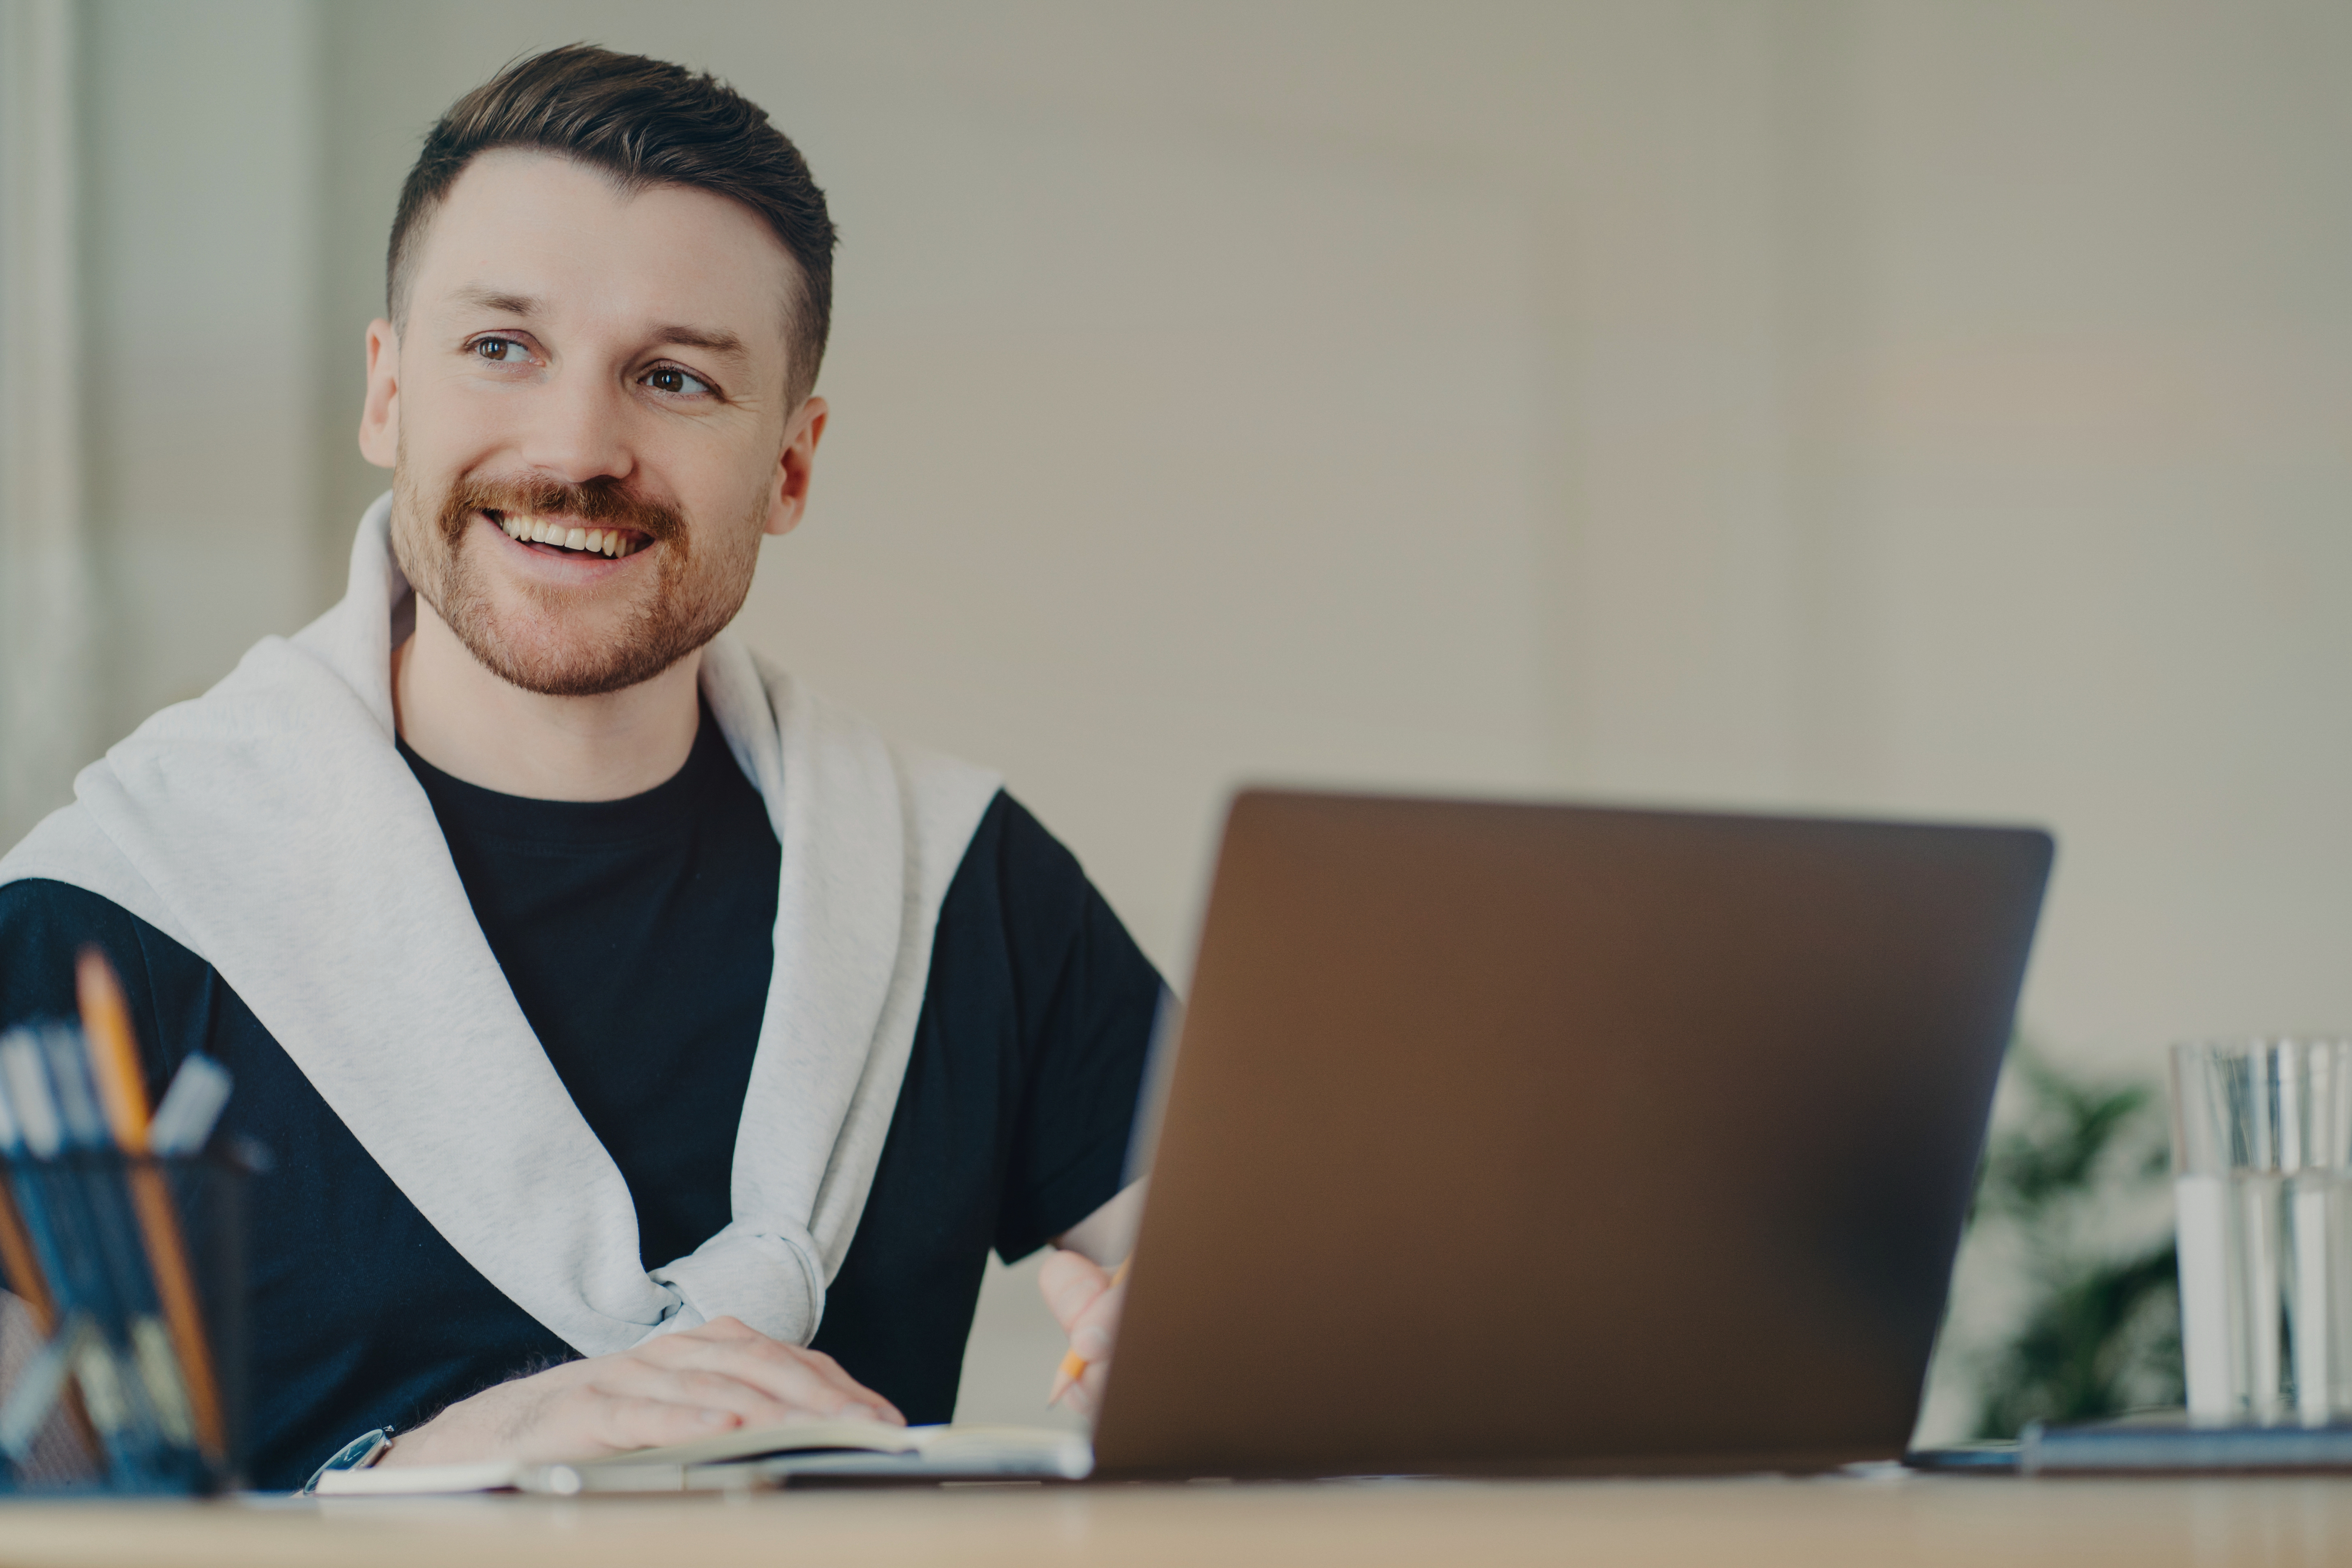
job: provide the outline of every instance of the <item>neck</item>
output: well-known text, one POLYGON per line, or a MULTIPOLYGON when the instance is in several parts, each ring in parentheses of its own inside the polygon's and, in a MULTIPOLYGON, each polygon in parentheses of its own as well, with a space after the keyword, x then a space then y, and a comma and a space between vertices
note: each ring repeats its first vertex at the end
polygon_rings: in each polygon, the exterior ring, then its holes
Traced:
POLYGON ((465 782, 500 793, 530 798, 572 801, 610 801, 643 793, 667 781, 684 765, 698 729, 698 652, 652 679, 620 691, 589 697, 554 697, 526 691, 501 679, 478 661, 430 605, 417 599, 415 633, 392 655, 392 689, 395 722, 401 737, 425 763, 465 782))

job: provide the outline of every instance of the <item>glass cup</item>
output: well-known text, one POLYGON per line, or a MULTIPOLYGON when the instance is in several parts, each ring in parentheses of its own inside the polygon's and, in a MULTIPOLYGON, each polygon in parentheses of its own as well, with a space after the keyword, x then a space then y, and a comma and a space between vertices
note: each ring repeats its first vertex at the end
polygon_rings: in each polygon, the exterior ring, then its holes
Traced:
POLYGON ((2173 1149, 2183 1345, 2189 1415, 2198 1424, 2323 1425, 2352 1411, 2352 1040, 2277 1040, 2176 1045, 2171 1055, 2173 1149))

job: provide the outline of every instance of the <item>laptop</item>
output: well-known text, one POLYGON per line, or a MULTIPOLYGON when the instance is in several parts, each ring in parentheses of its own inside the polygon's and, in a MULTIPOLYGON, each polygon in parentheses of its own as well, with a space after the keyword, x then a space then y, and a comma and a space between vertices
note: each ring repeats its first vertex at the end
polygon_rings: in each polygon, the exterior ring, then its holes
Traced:
POLYGON ((1900 1455, 1913 1428, 2053 848, 2040 830, 1250 791, 1232 805, 1164 1102, 1120 1336, 1093 1444, 1101 1478, 1811 1470, 1900 1455))

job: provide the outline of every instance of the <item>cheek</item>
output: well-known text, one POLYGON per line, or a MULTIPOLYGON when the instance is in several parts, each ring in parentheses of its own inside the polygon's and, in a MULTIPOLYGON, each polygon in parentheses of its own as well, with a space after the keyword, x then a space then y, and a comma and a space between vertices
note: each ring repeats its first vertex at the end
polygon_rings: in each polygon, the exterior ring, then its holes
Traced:
POLYGON ((404 453, 404 465, 395 478, 395 501, 389 525, 394 555, 404 577, 427 601, 438 606, 445 598, 446 549, 438 531, 441 489, 430 486, 420 489, 413 482, 413 471, 405 464, 404 453))
POLYGON ((740 595, 746 590, 757 564, 760 546, 764 535, 756 528, 739 522, 709 525, 698 530, 689 559, 679 563, 675 583, 690 579, 697 596, 740 595))
POLYGON ((757 560, 772 503, 776 468, 762 455, 755 457, 740 449, 725 452, 680 453, 664 462, 662 470, 683 481, 702 480, 690 489, 683 482, 674 490, 693 524, 692 552, 698 572, 730 576, 750 571, 757 560))
POLYGON ((525 408, 523 398, 494 395, 493 391, 464 379, 449 379, 404 392, 401 437, 402 445, 425 467, 440 474, 459 475, 481 470, 493 457, 514 443, 525 408))

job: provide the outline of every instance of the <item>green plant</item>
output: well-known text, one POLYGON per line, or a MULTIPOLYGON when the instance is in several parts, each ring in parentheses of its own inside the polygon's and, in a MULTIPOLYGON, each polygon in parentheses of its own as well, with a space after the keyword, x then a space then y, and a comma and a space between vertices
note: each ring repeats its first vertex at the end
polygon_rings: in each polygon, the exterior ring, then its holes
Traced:
POLYGON ((1979 1436, 2012 1437, 2029 1420, 2090 1420, 2136 1408, 2180 1403, 2182 1389, 2177 1272, 2168 1209, 2167 1131, 2161 1097, 2148 1085, 2076 1080, 2021 1045, 2011 1056, 2020 1111, 1989 1143, 1969 1226, 2003 1227, 2010 1233, 2024 1299, 2009 1336, 1984 1355, 1978 1368, 1979 1436), (2146 1218, 2159 1212, 2164 1221, 2153 1238, 2146 1218))

